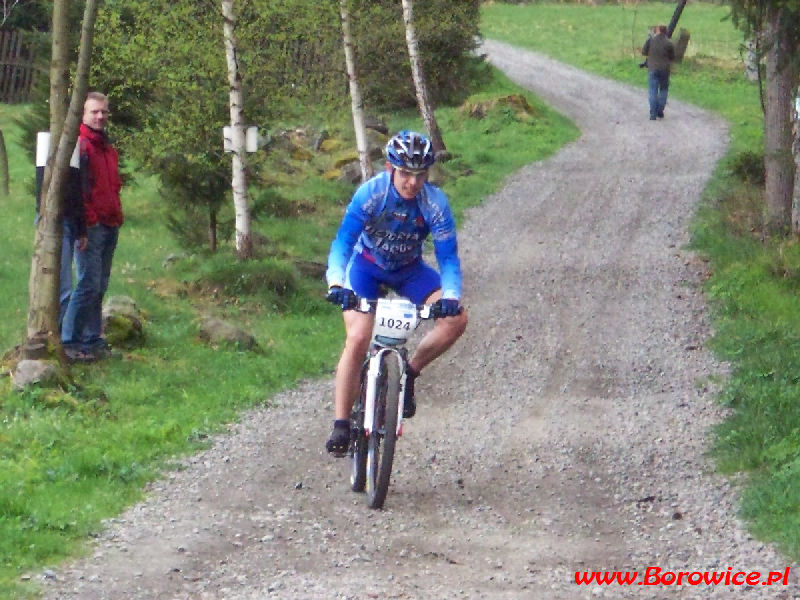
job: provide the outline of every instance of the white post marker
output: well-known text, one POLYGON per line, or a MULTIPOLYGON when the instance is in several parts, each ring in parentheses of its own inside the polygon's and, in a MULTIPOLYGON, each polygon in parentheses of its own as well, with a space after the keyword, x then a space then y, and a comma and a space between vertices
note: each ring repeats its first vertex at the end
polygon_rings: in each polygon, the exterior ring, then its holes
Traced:
MULTIPOLYGON (((245 130, 245 150, 249 153, 255 153, 258 149, 258 126, 248 126, 245 130)), ((223 148, 225 153, 232 152, 232 144, 231 140, 232 136, 231 126, 223 126, 223 148)))
POLYGON ((50 133, 49 131, 41 131, 37 133, 36 152, 36 161, 35 163, 36 167, 45 167, 49 151, 50 133))
MULTIPOLYGON (((48 131, 37 132, 37 135, 35 165, 38 168, 46 166, 49 152, 50 138, 50 132, 48 131)), ((79 160, 79 143, 76 143, 76 145, 70 160, 69 166, 76 169, 80 167, 79 160)))

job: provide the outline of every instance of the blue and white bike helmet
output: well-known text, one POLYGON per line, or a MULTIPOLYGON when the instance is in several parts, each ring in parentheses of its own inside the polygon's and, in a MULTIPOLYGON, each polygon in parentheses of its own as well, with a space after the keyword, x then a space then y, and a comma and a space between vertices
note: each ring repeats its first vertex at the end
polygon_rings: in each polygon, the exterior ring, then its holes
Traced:
POLYGON ((396 167, 412 171, 422 171, 427 169, 435 162, 435 154, 431 142, 422 134, 407 130, 402 130, 390 139, 386 147, 386 155, 388 162, 396 167))

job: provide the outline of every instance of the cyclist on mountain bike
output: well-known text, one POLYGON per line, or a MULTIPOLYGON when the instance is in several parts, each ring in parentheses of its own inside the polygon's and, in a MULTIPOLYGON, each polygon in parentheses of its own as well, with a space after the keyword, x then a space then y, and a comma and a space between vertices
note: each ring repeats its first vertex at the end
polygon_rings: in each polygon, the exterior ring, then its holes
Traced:
POLYGON ((335 418, 332 432, 326 444, 327 452, 341 456, 347 451, 350 439, 350 412, 359 391, 361 366, 371 339, 374 315, 353 310, 356 296, 375 300, 383 284, 416 304, 433 303, 436 319, 433 329, 422 338, 408 365, 403 416, 410 419, 415 414, 414 381, 424 367, 447 350, 463 333, 467 324, 467 316, 461 305, 461 272, 458 254, 455 223, 445 194, 437 187, 427 182, 428 170, 434 162, 434 152, 430 141, 419 133, 403 130, 390 139, 386 147, 386 170, 362 184, 354 194, 331 246, 326 277, 329 287, 327 300, 342 307, 346 334, 345 345, 337 367, 334 392, 335 418), (429 234, 432 238, 434 251, 441 274, 422 260, 423 243, 429 234))

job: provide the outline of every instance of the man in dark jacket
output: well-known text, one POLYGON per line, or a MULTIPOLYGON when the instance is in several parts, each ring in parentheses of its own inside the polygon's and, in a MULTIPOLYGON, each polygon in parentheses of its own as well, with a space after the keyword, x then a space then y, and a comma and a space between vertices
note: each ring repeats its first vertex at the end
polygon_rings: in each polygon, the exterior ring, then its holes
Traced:
POLYGON ((647 57, 649 106, 650 106, 650 120, 664 117, 664 110, 667 100, 671 64, 674 60, 675 56, 674 46, 667 36, 667 26, 659 24, 655 35, 648 38, 642 49, 642 54, 647 57))
POLYGON ((83 218, 86 225, 86 244, 79 243, 76 248, 75 258, 77 277, 75 289, 71 295, 62 326, 62 342, 69 359, 83 361, 89 361, 108 355, 109 350, 102 336, 102 302, 109 283, 112 261, 123 219, 120 196, 121 182, 118 165, 118 155, 105 133, 109 112, 109 104, 105 95, 90 91, 84 105, 84 112, 78 140, 83 218))

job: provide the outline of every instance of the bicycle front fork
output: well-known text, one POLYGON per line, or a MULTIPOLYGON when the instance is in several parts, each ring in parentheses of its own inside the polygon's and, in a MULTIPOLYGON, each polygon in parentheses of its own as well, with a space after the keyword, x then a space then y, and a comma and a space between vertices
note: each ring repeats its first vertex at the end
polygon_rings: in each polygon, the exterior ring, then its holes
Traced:
POLYGON ((375 405, 379 379, 381 375, 381 367, 384 357, 388 360, 398 360, 401 371, 398 403, 397 436, 402 435, 402 418, 406 381, 406 360, 402 353, 394 349, 382 348, 376 352, 370 357, 366 374, 367 381, 365 397, 364 414, 364 429, 367 436, 373 431, 374 423, 375 405))

